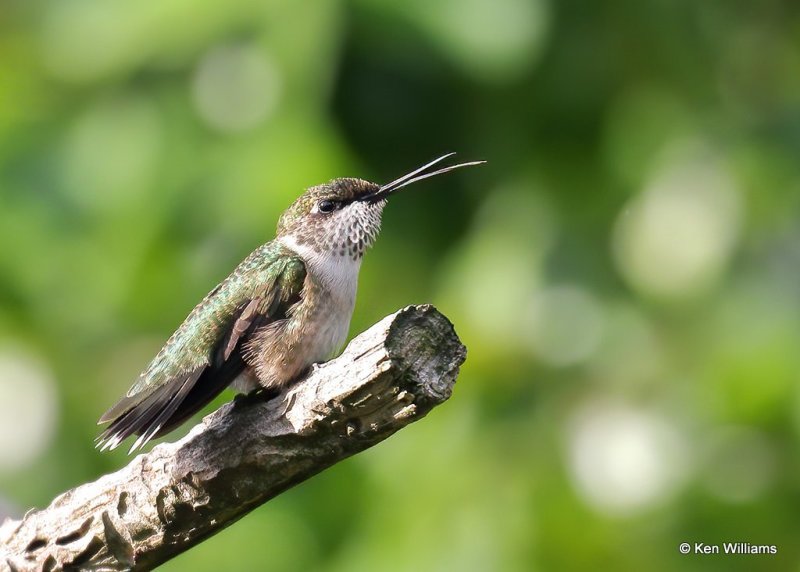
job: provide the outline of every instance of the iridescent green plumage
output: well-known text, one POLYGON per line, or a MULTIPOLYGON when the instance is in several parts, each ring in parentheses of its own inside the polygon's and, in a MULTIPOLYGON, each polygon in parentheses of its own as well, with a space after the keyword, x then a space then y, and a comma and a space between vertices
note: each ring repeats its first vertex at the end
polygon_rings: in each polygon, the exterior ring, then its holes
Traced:
POLYGON ((113 421, 98 439, 103 447, 113 448, 128 436, 137 433, 141 435, 139 445, 160 434, 167 432, 212 399, 244 371, 247 365, 244 354, 248 336, 259 328, 285 320, 299 300, 306 274, 305 264, 296 254, 274 241, 260 247, 241 263, 229 277, 215 288, 197 305, 123 398, 102 416, 99 423, 113 421))

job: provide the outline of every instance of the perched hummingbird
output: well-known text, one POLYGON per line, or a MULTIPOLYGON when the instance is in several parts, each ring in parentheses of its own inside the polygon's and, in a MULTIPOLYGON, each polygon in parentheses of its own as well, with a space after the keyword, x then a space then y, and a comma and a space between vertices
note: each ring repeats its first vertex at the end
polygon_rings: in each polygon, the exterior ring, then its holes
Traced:
POLYGON ((375 241, 379 232, 382 212, 391 193, 418 181, 459 168, 484 163, 478 160, 429 171, 431 167, 452 156, 451 152, 383 186, 355 178, 336 179, 325 184, 308 188, 279 218, 276 238, 255 250, 196 306, 125 395, 99 419, 98 424, 111 423, 97 439, 97 447, 113 450, 130 435, 139 435, 129 452, 141 447, 151 439, 171 431, 213 399, 228 385, 245 392, 261 388, 274 391, 301 379, 313 364, 327 359, 344 344, 354 308, 358 274, 364 253, 375 241))

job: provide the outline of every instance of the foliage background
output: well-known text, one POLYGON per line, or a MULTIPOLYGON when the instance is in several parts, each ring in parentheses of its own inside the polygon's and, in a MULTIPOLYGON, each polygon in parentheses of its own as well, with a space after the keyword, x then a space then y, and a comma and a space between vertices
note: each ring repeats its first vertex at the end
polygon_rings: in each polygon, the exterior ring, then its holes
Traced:
POLYGON ((409 302, 433 302, 452 319, 470 352, 453 399, 423 422, 291 491, 168 565, 163 570, 797 570, 800 559, 800 390, 800 5, 785 0, 735 1, 415 0, 207 1, 3 0, 0 10, 0 513, 17 515, 126 462, 124 451, 101 455, 92 448, 96 417, 123 392, 195 303, 257 245, 271 238, 278 214, 303 188, 341 175, 386 181, 447 150, 458 150, 462 159, 488 158, 489 165, 426 183, 394 200, 386 212, 383 235, 363 267, 352 334, 409 302), (682 556, 676 547, 683 541, 714 544, 729 541, 777 545, 777 556, 682 556))

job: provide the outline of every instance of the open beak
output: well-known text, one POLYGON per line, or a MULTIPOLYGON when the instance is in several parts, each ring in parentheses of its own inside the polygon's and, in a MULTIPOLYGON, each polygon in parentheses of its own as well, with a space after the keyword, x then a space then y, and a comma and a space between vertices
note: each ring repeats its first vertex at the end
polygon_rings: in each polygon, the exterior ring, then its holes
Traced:
POLYGON ((396 191, 413 183, 463 167, 478 165, 486 163, 486 161, 475 161, 462 163, 438 169, 431 172, 427 172, 430 168, 444 160, 455 155, 455 153, 451 152, 440 157, 393 181, 382 186, 376 191, 359 199, 363 201, 376 202, 385 198, 396 191))

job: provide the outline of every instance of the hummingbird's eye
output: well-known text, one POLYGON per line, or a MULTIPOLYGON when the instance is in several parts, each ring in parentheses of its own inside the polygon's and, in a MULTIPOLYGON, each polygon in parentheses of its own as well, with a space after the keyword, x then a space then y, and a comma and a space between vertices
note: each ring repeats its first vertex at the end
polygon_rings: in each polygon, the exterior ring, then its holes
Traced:
POLYGON ((324 213, 329 213, 335 210, 337 206, 336 202, 331 200, 323 199, 318 202, 317 205, 319 212, 324 213))

